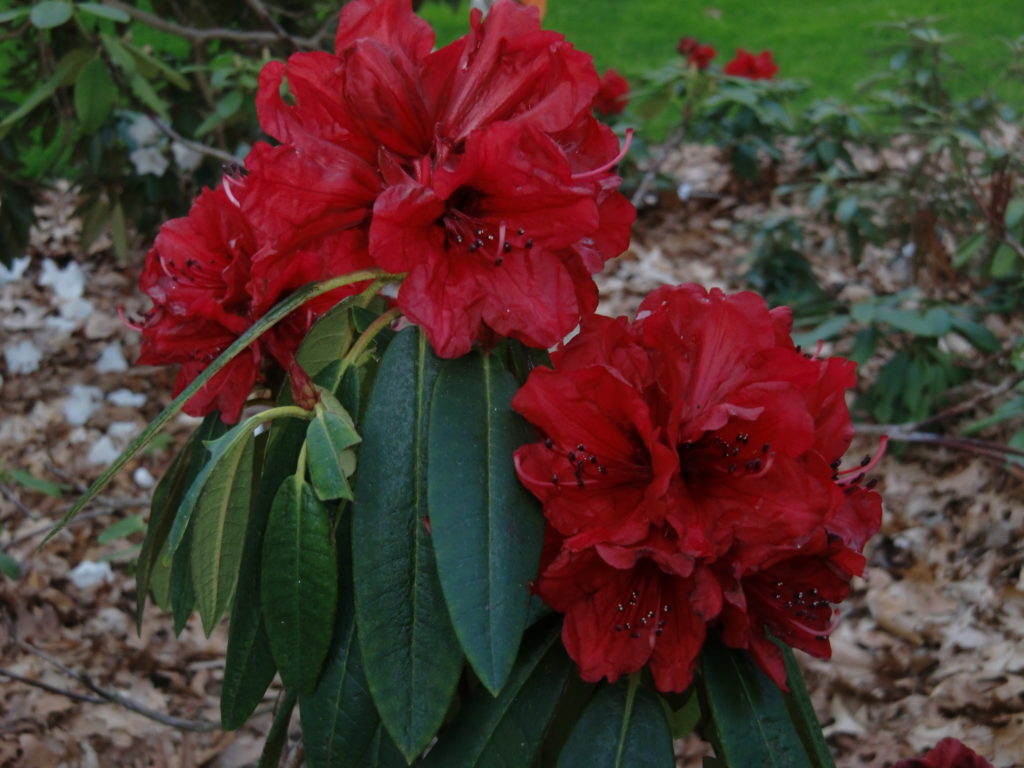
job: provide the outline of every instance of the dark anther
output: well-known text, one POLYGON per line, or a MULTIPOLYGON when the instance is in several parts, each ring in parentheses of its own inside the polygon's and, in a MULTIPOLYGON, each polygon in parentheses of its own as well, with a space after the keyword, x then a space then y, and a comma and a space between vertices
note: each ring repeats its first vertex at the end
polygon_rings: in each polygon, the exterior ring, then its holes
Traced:
POLYGON ((518 229, 517 230, 517 235, 521 235, 525 234, 525 229, 521 228, 520 228, 518 229))
POLYGON ((512 244, 506 241, 503 245, 503 250, 506 254, 512 250, 512 244))
POLYGON ((590 463, 595 464, 597 463, 597 457, 592 455, 588 459, 590 463))
POLYGON ((494 239, 494 235, 492 234, 488 234, 485 238, 489 241, 493 241, 494 239))
POLYGON ((577 445, 576 450, 580 452, 585 452, 585 446, 581 443, 577 445))
POLYGON ((630 637, 636 639, 640 637, 639 633, 637 632, 632 632, 630 637))
POLYGON ((475 231, 476 236, 481 236, 484 234, 485 230, 481 228, 475 231))
POLYGON ((479 241, 475 241, 468 246, 468 250, 471 252, 478 250, 482 245, 479 241))
POLYGON ((735 472, 737 468, 735 464, 729 464, 727 468, 729 474, 731 474, 735 472))
POLYGON ((503 258, 499 257, 494 260, 494 265, 497 266, 501 266, 503 262, 503 258))
POLYGON ((553 485, 558 485, 559 481, 558 476, 554 473, 551 477, 551 481, 553 485))
POLYGON ((615 624, 614 629, 617 632, 621 632, 623 628, 622 627, 621 625, 616 625, 615 624))
POLYGON ((569 451, 567 455, 568 459, 570 462, 574 462, 576 458, 576 454, 572 451, 569 451))
POLYGON ((833 461, 830 465, 830 467, 834 470, 838 470, 841 465, 841 459, 837 458, 837 459, 833 461))
POLYGON ((866 489, 870 490, 876 487, 878 483, 878 478, 871 478, 865 485, 866 489))
POLYGON ((770 450, 770 445, 769 443, 765 443, 762 447, 762 453, 767 454, 770 450))
POLYGON ((545 438, 544 443, 545 447, 549 449, 553 449, 553 441, 549 438, 545 438))
POLYGON ((580 490, 584 487, 584 481, 581 477, 577 477, 577 485, 580 490))
POLYGON ((526 249, 531 249, 533 246, 533 240, 532 238, 528 238, 525 242, 523 247, 526 249))
POLYGON ((849 496, 850 496, 855 492, 856 488, 852 486, 848 486, 844 491, 844 495, 849 496))
POLYGON ((602 466, 598 466, 598 472, 603 475, 607 473, 607 470, 605 466, 601 465, 602 466))
POLYGON ((455 235, 455 240, 457 244, 461 244, 463 241, 463 239, 462 235, 455 235))
POLYGON ((860 466, 865 466, 870 463, 871 459, 871 458, 870 454, 868 454, 864 456, 860 462, 860 466))

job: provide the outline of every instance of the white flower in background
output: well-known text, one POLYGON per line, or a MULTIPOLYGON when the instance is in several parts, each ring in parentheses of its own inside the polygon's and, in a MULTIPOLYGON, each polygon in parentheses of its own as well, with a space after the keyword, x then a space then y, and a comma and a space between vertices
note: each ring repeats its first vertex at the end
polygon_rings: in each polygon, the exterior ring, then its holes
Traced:
POLYGON ((8 372, 12 375, 25 375, 35 372, 38 368, 43 356, 39 348, 29 340, 24 340, 9 344, 4 348, 4 357, 8 372))
POLYGON ((99 562, 84 560, 67 574, 73 585, 79 589, 88 589, 111 583, 114 577, 110 564, 105 561, 99 562))
POLYGON ((202 161, 202 154, 192 149, 182 142, 174 141, 171 145, 171 149, 176 165, 182 170, 186 172, 191 172, 197 169, 202 161))
POLYGON ((128 157, 134 166, 138 174, 152 174, 159 177, 165 173, 169 165, 169 161, 161 152, 157 147, 143 147, 132 151, 128 157))
POLYGON ((142 147, 155 144, 162 135, 160 130, 156 124, 152 119, 145 115, 139 114, 127 128, 127 133, 137 147, 142 147))

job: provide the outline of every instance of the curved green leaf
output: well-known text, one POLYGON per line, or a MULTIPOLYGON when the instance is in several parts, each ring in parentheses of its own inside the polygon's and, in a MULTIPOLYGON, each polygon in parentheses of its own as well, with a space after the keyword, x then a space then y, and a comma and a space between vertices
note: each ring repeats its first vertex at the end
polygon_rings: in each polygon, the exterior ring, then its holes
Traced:
POLYGON ((574 728, 559 757, 558 768, 673 768, 675 764, 671 733, 664 711, 656 696, 644 687, 635 685, 634 678, 603 686, 592 699, 574 728), (630 685, 636 686, 631 697, 630 685))
POLYGON ((71 18, 73 9, 71 4, 65 0, 44 0, 34 5, 30 13, 30 21, 38 29, 49 29, 62 25, 71 18))
POLYGON ((127 23, 131 20, 127 13, 120 9, 115 7, 93 2, 81 2, 76 5, 78 9, 87 13, 104 19, 121 23, 127 23))
POLYGON ((205 633, 209 636, 226 610, 235 591, 250 512, 253 480, 253 440, 249 439, 236 444, 216 465, 205 486, 194 514, 191 559, 193 584, 196 591, 196 600, 205 633))
POLYGON ((390 342, 383 357, 362 425, 363 436, 353 515, 353 560, 358 636, 368 682, 382 720, 396 744, 410 761, 428 744, 444 718, 461 670, 461 656, 438 582, 427 518, 427 435, 430 398, 438 364, 418 328, 406 328, 390 342))
POLYGON ((717 637, 709 634, 700 658, 700 673, 699 681, 703 712, 709 717, 710 731, 701 734, 713 743, 719 760, 729 768, 790 768, 812 764, 791 719, 782 693, 771 679, 757 667, 747 652, 726 647, 717 637))
POLYGON ((279 701, 276 713, 264 745, 257 768, 277 768, 285 745, 288 739, 288 728, 296 701, 296 693, 292 691, 285 691, 279 701))
POLYGON ((303 339, 296 353, 296 359, 310 377, 314 377, 331 363, 341 359, 351 346, 354 336, 351 314, 353 303, 357 297, 351 297, 342 301, 318 318, 303 339))
MULTIPOLYGON (((351 566, 349 561, 350 544, 347 540, 338 544, 339 591, 334 635, 326 666, 315 690, 310 694, 301 695, 299 700, 305 757, 309 768, 362 768, 365 764, 361 758, 368 749, 380 722, 364 675, 356 637, 352 591, 351 566)), ((343 535, 344 528, 339 528, 339 538, 343 535)))
POLYGON ((318 497, 323 500, 343 499, 352 500, 352 492, 347 479, 354 469, 354 453, 349 449, 361 440, 348 413, 329 392, 321 391, 321 402, 308 426, 306 441, 308 452, 308 467, 311 483, 318 497))
POLYGON ((23 99, 19 107, 5 116, 0 122, 0 139, 5 135, 10 126, 23 118, 52 95, 57 88, 73 82, 85 64, 95 56, 94 50, 87 47, 81 47, 73 50, 66 54, 58 63, 54 73, 42 84, 23 99))
POLYGON ((166 554, 170 559, 170 592, 174 631, 178 636, 184 628, 195 606, 195 594, 191 570, 191 556, 192 532, 189 528, 184 534, 177 550, 171 553, 169 549, 170 538, 166 554))
POLYGON ((518 387, 512 374, 503 368, 495 355, 472 354, 443 362, 432 396, 428 451, 429 509, 438 573, 456 635, 473 669, 493 695, 497 695, 511 670, 528 617, 529 580, 536 576, 543 539, 543 519, 533 498, 517 480, 513 462, 514 449, 535 437, 532 428, 511 409, 510 402, 518 387))
POLYGON ((790 714, 806 749, 812 760, 811 765, 815 768, 836 768, 810 699, 809 693, 791 648, 777 639, 772 639, 784 655, 789 692, 784 695, 790 714))
POLYGON ((240 570, 238 591, 232 609, 220 706, 222 726, 228 731, 241 727, 262 699, 277 670, 270 648, 260 603, 260 581, 264 535, 272 504, 279 487, 295 470, 298 456, 303 445, 306 425, 298 420, 286 419, 271 424, 266 454, 268 458, 262 465, 259 488, 253 503, 240 570))
POLYGON ((92 134, 101 126, 110 114, 116 98, 117 90, 106 63, 99 58, 94 58, 83 67, 75 82, 74 101, 81 129, 86 134, 92 134))
POLYGON ((463 706, 454 722, 445 731, 423 761, 424 768, 528 768, 532 765, 571 671, 571 664, 560 643, 561 622, 548 622, 546 627, 527 634, 520 657, 500 694, 495 699, 485 688, 480 688, 463 706))
POLYGON ((266 631, 272 654, 286 689, 304 693, 314 689, 332 638, 338 589, 335 545, 327 510, 301 476, 294 475, 283 482, 274 499, 264 536, 260 596, 266 631))

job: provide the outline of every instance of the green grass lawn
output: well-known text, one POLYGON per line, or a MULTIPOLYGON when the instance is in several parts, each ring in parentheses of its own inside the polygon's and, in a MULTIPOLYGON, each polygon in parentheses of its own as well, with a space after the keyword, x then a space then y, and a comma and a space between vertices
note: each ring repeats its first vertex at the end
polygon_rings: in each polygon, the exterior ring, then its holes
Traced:
MULTIPOLYGON (((674 59, 676 42, 685 34, 714 45, 720 51, 716 63, 725 64, 740 45, 755 52, 771 48, 780 67, 780 76, 803 78, 812 86, 808 97, 849 96, 859 81, 883 68, 885 62, 878 60, 878 51, 899 34, 877 28, 877 23, 917 16, 938 16, 937 29, 961 37, 951 53, 965 66, 954 85, 961 95, 982 92, 1009 59, 1009 51, 999 39, 1024 36, 1024 0, 770 0, 719 0, 549 0, 545 27, 564 33, 576 46, 592 54, 599 69, 613 66, 627 75, 638 75, 674 59)), ((436 27, 441 44, 466 30, 466 2, 457 13, 444 4, 427 3, 421 11, 436 27)), ((1017 107, 1024 105, 1024 84, 1001 84, 997 91, 1017 107)))

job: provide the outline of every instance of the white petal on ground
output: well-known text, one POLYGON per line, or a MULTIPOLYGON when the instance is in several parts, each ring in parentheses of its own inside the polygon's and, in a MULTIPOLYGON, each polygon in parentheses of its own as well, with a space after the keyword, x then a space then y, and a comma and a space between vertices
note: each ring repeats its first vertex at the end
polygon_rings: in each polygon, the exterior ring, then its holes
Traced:
POLYGON ((132 475, 133 480, 140 488, 147 489, 154 487, 156 480, 149 470, 144 467, 137 467, 134 471, 132 475))
POLYGON ((80 589, 88 589, 111 583, 113 579, 113 573, 109 563, 84 560, 68 573, 68 577, 74 586, 80 589))
POLYGON ((42 353, 34 343, 27 339, 14 343, 8 344, 4 349, 4 356, 7 369, 11 375, 23 375, 36 372, 43 357, 42 353))
POLYGON ((107 435, 103 435, 94 443, 90 446, 86 459, 91 464, 105 466, 109 465, 121 454, 112 439, 107 435))
POLYGON ((142 406, 146 403, 147 399, 146 395, 141 393, 136 393, 126 388, 120 388, 110 393, 107 397, 108 401, 117 406, 124 407, 138 408, 142 406))
POLYGON ((122 372, 128 370, 128 364, 124 356, 119 343, 115 342, 111 342, 103 350, 96 364, 97 373, 122 372))
POLYGON ((69 395, 65 400, 63 408, 66 421, 72 426, 80 426, 85 424, 92 415, 100 406, 103 400, 103 392, 99 387, 75 384, 71 386, 69 395))
POLYGON ((9 268, 0 263, 0 284, 11 282, 21 279, 30 263, 32 259, 28 256, 14 259, 12 264, 9 268))
POLYGON ((42 266, 42 270, 38 282, 39 287, 51 287, 58 298, 64 301, 70 301, 82 298, 84 292, 86 277, 84 272, 76 262, 69 262, 65 267, 61 268, 51 259, 45 259, 42 266))
POLYGON ((110 424, 107 431, 108 436, 117 444, 125 445, 140 432, 140 426, 132 421, 118 421, 110 424))

